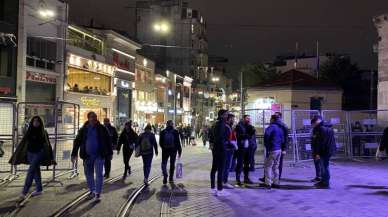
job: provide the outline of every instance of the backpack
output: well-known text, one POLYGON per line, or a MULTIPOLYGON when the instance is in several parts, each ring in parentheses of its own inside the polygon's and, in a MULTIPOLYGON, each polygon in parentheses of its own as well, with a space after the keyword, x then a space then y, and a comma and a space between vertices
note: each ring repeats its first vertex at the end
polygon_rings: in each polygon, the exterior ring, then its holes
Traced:
POLYGON ((174 130, 166 130, 164 136, 163 141, 164 145, 163 148, 170 149, 174 148, 175 146, 175 141, 174 130))
POLYGON ((152 148, 153 148, 151 143, 148 137, 144 136, 143 136, 141 140, 140 147, 140 154, 142 155, 146 155, 152 153, 152 148))

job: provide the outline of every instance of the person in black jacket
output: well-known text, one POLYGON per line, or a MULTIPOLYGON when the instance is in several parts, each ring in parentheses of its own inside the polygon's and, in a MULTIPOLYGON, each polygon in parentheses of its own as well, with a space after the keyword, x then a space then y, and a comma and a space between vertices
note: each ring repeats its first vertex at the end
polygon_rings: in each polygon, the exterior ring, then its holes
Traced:
POLYGON ((167 184, 167 178, 169 178, 169 182, 172 183, 174 182, 174 178, 175 164, 177 153, 179 158, 180 158, 182 153, 182 149, 179 137, 179 132, 175 129, 174 128, 174 124, 172 120, 168 120, 166 124, 167 127, 160 133, 159 143, 162 150, 162 162, 161 166, 163 174, 163 185, 167 184), (170 157, 170 170, 168 175, 167 171, 167 166, 168 160, 170 157))
POLYGON ((148 180, 151 170, 152 160, 154 155, 154 151, 155 151, 155 155, 158 156, 158 149, 156 140, 155 136, 152 132, 152 128, 150 124, 146 124, 148 125, 145 127, 144 131, 140 136, 138 140, 137 146, 139 146, 139 151, 143 161, 144 182, 144 183, 147 187, 149 184, 148 180))
POLYGON ((236 179, 237 185, 241 186, 242 184, 240 178, 242 170, 244 174, 244 184, 253 184, 249 177, 249 169, 252 151, 251 152, 252 145, 250 142, 253 136, 251 133, 255 132, 251 130, 249 130, 250 126, 250 116, 248 115, 244 115, 242 120, 236 127, 236 132, 238 148, 237 153, 236 177, 236 179))
POLYGON ((322 175, 321 181, 314 185, 318 188, 330 188, 330 173, 329 166, 331 157, 335 154, 336 150, 336 144, 335 137, 333 129, 329 126, 325 124, 321 116, 315 116, 311 121, 312 127, 313 125, 312 147, 314 147, 313 154, 314 152, 314 159, 320 161, 321 171, 321 177, 322 175))
POLYGON ((125 167, 124 172, 123 179, 126 179, 127 175, 131 175, 131 168, 129 164, 129 162, 134 150, 136 142, 137 142, 138 136, 134 130, 132 128, 132 121, 130 121, 125 123, 125 127, 121 134, 120 135, 117 148, 117 152, 118 156, 120 154, 121 146, 123 146, 123 160, 125 167))
POLYGON ((388 127, 384 129, 382 138, 381 139, 379 147, 380 151, 385 151, 387 155, 388 153, 388 127))
MULTIPOLYGON (((116 128, 111 125, 110 120, 109 118, 104 118, 104 120, 103 122, 111 138, 112 146, 112 150, 116 150, 117 148, 118 134, 116 128)), ((111 177, 110 176, 111 166, 111 161, 113 156, 111 156, 107 158, 106 157, 104 165, 105 173, 104 177, 107 178, 111 177)))
POLYGON ((225 170, 226 152, 226 148, 229 143, 230 130, 229 130, 226 122, 229 114, 230 113, 226 110, 221 109, 218 113, 218 120, 214 126, 211 130, 213 131, 210 136, 210 141, 212 144, 212 152, 213 158, 211 171, 210 175, 211 183, 211 189, 214 194, 218 196, 224 196, 225 194, 223 190, 223 171, 225 170), (217 191, 215 188, 215 175, 217 172, 217 191))
POLYGON ((87 114, 88 120, 79 131, 74 141, 73 147, 72 154, 71 153, 73 163, 77 162, 78 158, 78 151, 81 158, 84 162, 84 170, 87 181, 88 187, 90 191, 89 198, 95 197, 96 201, 100 201, 100 195, 102 191, 103 181, 103 171, 104 163, 105 159, 110 158, 113 154, 111 138, 106 128, 97 120, 97 116, 95 112, 90 112, 87 114), (94 179, 94 172, 96 177, 94 179))

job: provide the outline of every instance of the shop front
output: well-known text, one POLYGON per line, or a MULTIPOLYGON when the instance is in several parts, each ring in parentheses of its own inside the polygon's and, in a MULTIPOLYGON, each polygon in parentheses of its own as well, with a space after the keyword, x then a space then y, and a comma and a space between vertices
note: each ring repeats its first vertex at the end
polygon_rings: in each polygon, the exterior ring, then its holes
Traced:
POLYGON ((112 83, 114 67, 109 65, 88 59, 78 56, 70 54, 69 59, 69 63, 67 73, 67 77, 65 89, 65 100, 80 105, 80 124, 83 124, 87 119, 87 113, 92 111, 96 113, 101 122, 104 118, 114 118, 113 104, 112 83))
POLYGON ((117 97, 117 115, 116 113, 118 127, 119 126, 124 126, 125 122, 131 120, 132 108, 132 100, 133 96, 132 86, 133 82, 125 80, 120 79, 116 79, 117 97))

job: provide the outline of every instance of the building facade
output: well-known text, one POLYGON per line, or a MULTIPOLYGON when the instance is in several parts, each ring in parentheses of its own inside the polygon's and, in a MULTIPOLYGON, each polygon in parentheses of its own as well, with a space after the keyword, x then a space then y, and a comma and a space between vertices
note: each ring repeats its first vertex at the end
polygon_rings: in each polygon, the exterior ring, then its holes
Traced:
MULTIPOLYGON (((384 110, 388 109, 388 14, 384 14, 374 18, 374 22, 378 32, 378 90, 378 106, 377 106, 379 110, 384 110)), ((388 123, 388 116, 382 112, 379 115, 379 120, 383 121, 384 124, 388 123)))

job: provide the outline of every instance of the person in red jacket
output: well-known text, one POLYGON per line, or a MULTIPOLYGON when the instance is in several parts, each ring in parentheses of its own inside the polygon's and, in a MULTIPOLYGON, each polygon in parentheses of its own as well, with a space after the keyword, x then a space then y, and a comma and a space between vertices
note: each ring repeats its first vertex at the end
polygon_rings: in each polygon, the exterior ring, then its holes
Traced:
POLYGON ((227 122, 227 126, 230 133, 229 136, 228 140, 228 144, 226 148, 226 152, 225 157, 226 157, 225 164, 224 172, 223 183, 224 188, 233 189, 233 185, 232 185, 228 183, 229 173, 232 163, 234 153, 237 149, 237 140, 236 133, 233 129, 233 126, 235 121, 235 117, 233 114, 229 114, 228 117, 227 122))

